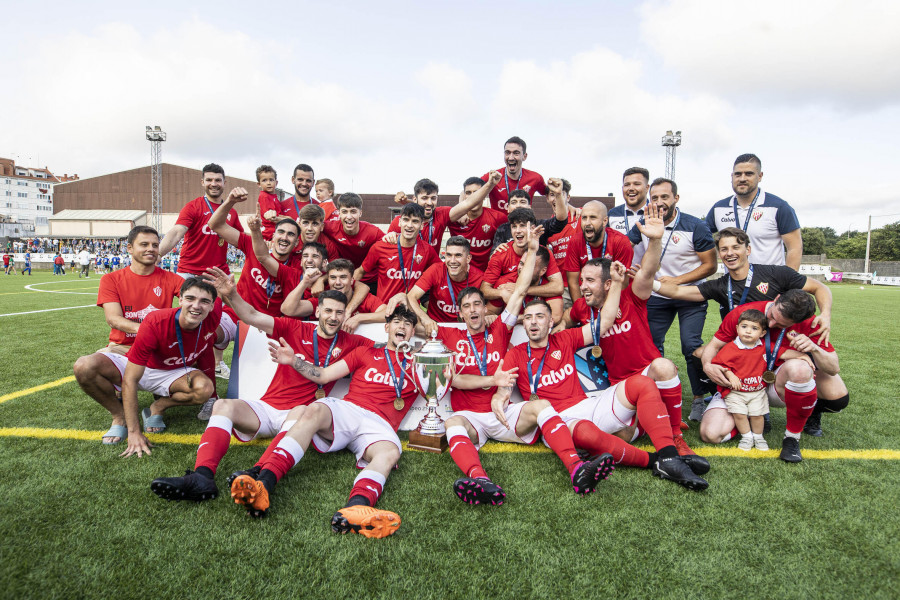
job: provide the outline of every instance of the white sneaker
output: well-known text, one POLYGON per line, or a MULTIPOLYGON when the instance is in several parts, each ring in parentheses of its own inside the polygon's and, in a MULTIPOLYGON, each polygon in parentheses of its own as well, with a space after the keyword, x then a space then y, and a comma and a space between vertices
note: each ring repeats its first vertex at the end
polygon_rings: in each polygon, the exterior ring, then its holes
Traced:
POLYGON ((197 416, 198 419, 204 421, 208 421, 212 414, 213 406, 217 398, 210 397, 204 404, 199 412, 197 416))
POLYGON ((754 443, 754 447, 759 450, 768 451, 769 447, 765 439, 762 435, 755 435, 754 443))
POLYGON ((216 377, 221 379, 228 380, 230 377, 230 368, 223 362, 225 361, 220 361, 217 366, 215 371, 216 377))
POLYGON ((752 449, 754 444, 754 436, 750 435, 752 436, 742 437, 738 445, 738 448, 744 451, 748 451, 752 449))

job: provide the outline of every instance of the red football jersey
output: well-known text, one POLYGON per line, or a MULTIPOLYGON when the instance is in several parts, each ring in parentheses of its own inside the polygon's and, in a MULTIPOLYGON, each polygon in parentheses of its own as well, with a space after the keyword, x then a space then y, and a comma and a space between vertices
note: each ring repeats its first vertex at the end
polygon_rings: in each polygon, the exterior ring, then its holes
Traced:
MULTIPOLYGON (((176 274, 158 267, 149 275, 144 276, 136 274, 128 267, 101 276, 97 302, 98 307, 108 303, 117 303, 121 306, 124 317, 131 321, 140 323, 153 311, 172 307, 173 300, 179 296, 180 288, 185 280, 176 274)), ((124 345, 132 345, 136 334, 129 334, 113 328, 110 332, 109 340, 114 343, 124 345)))
MULTIPOLYGON (((209 201, 204 197, 199 197, 184 205, 175 224, 187 227, 180 255, 178 271, 183 273, 202 274, 206 268, 217 267, 230 274, 227 262, 227 256, 228 244, 207 226, 212 214, 220 205, 209 201)), ((226 219, 227 224, 242 232, 243 228, 239 220, 237 211, 231 208, 226 219)))
MULTIPOLYGON (((627 286, 621 293, 618 313, 613 325, 600 340, 600 345, 608 370, 610 384, 614 384, 642 371, 654 360, 661 356, 652 339, 647 319, 646 300, 642 300, 633 293, 631 286, 627 286)), ((574 302, 569 317, 583 325, 590 322, 590 309, 582 297, 574 302)), ((595 324, 599 314, 595 309, 594 314, 595 324)))
MULTIPOLYGON (((726 315, 715 335, 717 339, 727 343, 737 338, 737 327, 740 315, 744 310, 755 309, 765 313, 769 301, 759 301, 745 304, 737 307, 726 315)), ((782 342, 783 347, 789 348, 790 339, 799 334, 809 335, 813 330, 812 322, 816 316, 812 316, 805 320, 789 327, 782 342)), ((777 327, 768 329, 771 345, 775 345, 782 329, 777 327)), ((819 345, 825 352, 835 352, 834 347, 828 342, 825 346, 819 345)), ((783 360, 778 359, 775 364, 776 368, 782 364, 783 360)), ((816 338, 811 338, 814 342, 818 343, 816 338)))
MULTIPOLYGON (((344 315, 346 319, 354 315, 362 313, 373 313, 386 304, 374 295, 370 293, 367 293, 357 310, 349 314, 344 315)), ((318 297, 308 297, 304 296, 313 306, 313 314, 307 319, 312 320, 318 320, 315 316, 315 311, 318 307, 319 301, 318 297)))
POLYGON ((348 236, 343 229, 343 224, 339 221, 327 221, 324 226, 324 234, 330 238, 337 248, 337 256, 328 258, 332 260, 339 258, 344 258, 350 260, 355 268, 361 266, 372 245, 381 240, 385 233, 376 226, 364 221, 359 221, 359 230, 355 236, 348 236))
POLYGON ((479 269, 470 264, 466 278, 461 283, 450 279, 445 263, 437 263, 429 267, 414 285, 430 295, 426 314, 436 322, 457 322, 459 311, 457 303, 460 292, 467 287, 479 288, 483 279, 484 273, 479 269))
MULTIPOLYGON (((736 375, 741 381, 741 392, 751 392, 764 389, 766 385, 762 378, 766 369, 765 346, 761 343, 752 348, 746 348, 739 340, 735 340, 721 349, 712 360, 713 364, 721 365, 736 375)), ((717 385, 718 390, 723 398, 733 390, 717 385)), ((783 343, 776 354, 779 358, 789 347, 783 343)))
MULTIPOLYGON (((562 296, 544 297, 534 296, 526 294, 522 301, 522 308, 533 299, 540 298, 547 302, 558 299, 562 301, 562 296)), ((496 284, 498 286, 507 283, 511 283, 515 284, 517 280, 517 273, 509 273, 500 277, 496 284)), ((489 301, 494 306, 502 307, 506 304, 502 299, 489 301)), ((536 285, 545 285, 549 283, 549 280, 545 274, 536 285)))
MULTIPOLYGON (((281 306, 286 296, 294 286, 286 287, 284 282, 279 282, 275 277, 271 277, 256 257, 253 251, 251 236, 241 232, 237 246, 246 256, 242 274, 237 283, 237 292, 246 302, 262 313, 275 317, 281 316, 281 306)), ((299 270, 300 257, 296 255, 291 255, 286 264, 279 263, 280 267, 292 265, 299 270)))
POLYGON ((460 235, 466 238, 470 243, 470 251, 472 258, 471 264, 484 272, 487 268, 491 253, 494 235, 497 228, 508 220, 506 212, 489 208, 483 208, 480 216, 463 225, 456 223, 449 223, 449 231, 452 236, 460 235))
MULTIPOLYGON (((491 256, 487 270, 483 279, 488 282, 493 286, 498 285, 502 277, 512 274, 514 280, 517 272, 518 266, 522 256, 516 253, 513 243, 509 242, 505 250, 496 252, 491 256)), ((556 261, 551 254, 545 277, 549 278, 554 275, 561 273, 556 261)))
POLYGON ((532 391, 527 368, 530 362, 533 376, 540 374, 536 393, 540 399, 548 400, 556 411, 560 412, 575 405, 586 397, 578 378, 578 374, 575 368, 575 352, 584 346, 581 329, 568 329, 549 336, 548 346, 544 348, 531 348, 531 358, 529 359, 526 347, 529 342, 517 345, 505 356, 504 369, 518 367, 517 386, 523 398, 530 399, 532 391), (541 370, 541 363, 546 352, 549 352, 541 370))
POLYGON ((561 232, 549 238, 547 247, 551 254, 557 262, 558 266, 563 266, 565 263, 565 259, 570 243, 580 230, 580 221, 579 217, 570 215, 568 219, 568 223, 561 232))
MULTIPOLYGON (((451 350, 456 352, 455 360, 458 374, 482 375, 479 364, 486 364, 486 373, 489 377, 495 373, 500 360, 506 356, 512 332, 498 317, 485 331, 471 336, 477 350, 474 354, 465 329, 442 326, 438 327, 438 338, 451 350)), ((497 387, 469 390, 453 389, 451 393, 451 406, 454 411, 467 410, 478 412, 491 412, 491 399, 497 387)), ((505 366, 509 367, 508 360, 505 366)))
MULTIPOLYGON (((432 218, 428 222, 423 225, 419 235, 419 240, 430 245, 438 254, 440 253, 442 238, 450 222, 449 214, 451 207, 435 207, 432 218)), ((400 232, 399 219, 401 217, 397 216, 391 222, 388 229, 388 233, 393 232, 400 232)))
MULTIPOLYGON (((604 244, 596 248, 589 246, 585 241, 583 232, 579 227, 570 241, 565 260, 562 267, 563 271, 580 273, 581 269, 589 259, 601 257, 604 244), (590 249, 590 255, 587 254, 590 249)), ((602 256, 622 263, 626 268, 630 268, 634 254, 632 246, 628 237, 611 228, 607 227, 605 231, 607 238, 605 242, 605 252, 602 256)))
MULTIPOLYGON (((299 358, 322 367, 330 365, 345 357, 349 352, 358 347, 371 347, 375 344, 370 339, 341 331, 332 339, 323 338, 318 332, 316 324, 285 317, 276 317, 273 329, 272 339, 284 338, 299 358), (318 339, 318 363, 315 359, 314 334, 318 339)), ((279 364, 270 385, 261 399, 274 408, 283 410, 311 403, 314 399, 318 385, 297 372, 292 366, 279 364)), ((329 395, 336 382, 331 382, 323 386, 325 393, 329 395)))
POLYGON ((211 356, 216 337, 216 330, 221 320, 222 310, 221 300, 217 299, 213 309, 197 328, 190 330, 182 330, 182 345, 180 349, 175 324, 175 315, 179 309, 173 308, 154 311, 145 317, 132 346, 126 355, 129 361, 135 364, 159 370, 167 370, 182 369, 185 365, 190 366, 207 351, 211 356))
POLYGON ((361 266, 370 280, 371 276, 377 274, 377 297, 386 302, 394 295, 399 292, 406 293, 413 287, 428 267, 434 264, 441 264, 438 255, 430 246, 419 241, 414 248, 402 248, 403 262, 402 269, 397 243, 376 242, 370 249, 361 266))
POLYGON ((406 361, 407 375, 403 374, 402 366, 396 359, 395 353, 385 347, 371 348, 358 348, 350 352, 344 359, 352 375, 349 390, 343 399, 372 412, 383 418, 397 431, 403 419, 418 396, 418 392, 410 380, 412 374, 410 361, 406 361), (394 403, 396 396, 396 389, 387 360, 393 367, 393 373, 399 383, 402 377, 401 397, 404 405, 401 410, 396 410, 394 403))
MULTIPOLYGON (((499 169, 502 177, 500 181, 491 191, 489 196, 491 208, 506 212, 509 191, 507 187, 512 190, 522 189, 528 192, 532 199, 536 193, 543 195, 547 195, 548 189, 543 177, 538 173, 522 168, 519 179, 515 180, 506 178, 506 167, 499 169)), ((491 173, 487 173, 481 178, 487 181, 491 173)))
POLYGON ((276 216, 283 214, 282 204, 277 195, 261 190, 258 197, 259 212, 261 216, 262 233, 265 240, 271 240, 277 223, 266 218, 265 215, 270 211, 274 211, 276 216))
POLYGON ((328 221, 333 214, 336 214, 336 208, 333 201, 329 200, 321 203, 314 199, 307 201, 298 201, 294 195, 285 197, 287 198, 281 202, 281 214, 291 217, 294 221, 299 221, 299 211, 310 203, 321 207, 325 213, 324 220, 328 221))

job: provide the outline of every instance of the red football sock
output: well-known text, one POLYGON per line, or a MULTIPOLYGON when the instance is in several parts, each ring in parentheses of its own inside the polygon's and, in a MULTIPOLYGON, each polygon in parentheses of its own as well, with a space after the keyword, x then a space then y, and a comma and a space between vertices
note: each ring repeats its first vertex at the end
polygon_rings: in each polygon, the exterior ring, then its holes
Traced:
POLYGON ((562 461, 571 476, 582 462, 577 453, 568 427, 553 409, 548 407, 538 415, 538 419, 544 439, 549 447, 553 450, 562 461))
POLYGON ((789 381, 785 384, 786 428, 789 432, 797 434, 801 433, 808 418, 812 413, 817 401, 817 392, 814 379, 804 383, 796 383, 789 381))
POLYGON ((657 381, 656 384, 661 398, 666 408, 673 431, 673 436, 677 436, 681 435, 682 410, 682 386, 680 381, 677 376, 669 381, 657 381))
POLYGON ((575 427, 572 433, 576 448, 583 448, 594 454, 610 453, 617 464, 646 468, 649 463, 649 455, 646 451, 638 449, 619 438, 603 431, 590 421, 581 420, 575 427))
POLYGON ((362 496, 368 501, 368 505, 374 507, 378 500, 383 490, 383 486, 385 482, 384 477, 378 473, 370 470, 364 470, 358 475, 350 492, 349 498, 356 496, 362 496))
POLYGON ((295 466, 304 455, 304 451, 297 441, 286 435, 272 451, 266 462, 262 465, 263 469, 271 471, 276 476, 276 482, 280 480, 289 470, 295 466))
POLYGON ((638 420, 650 438, 656 450, 674 445, 673 430, 667 409, 660 397, 658 389, 652 380, 642 375, 634 375, 624 381, 627 400, 635 406, 638 420))
POLYGON ((258 461, 255 466, 262 467, 266 462, 274 450, 278 445, 285 435, 287 431, 281 431, 273 438, 258 461))
POLYGON ((231 436, 231 429, 232 423, 229 418, 215 415, 210 418, 209 424, 202 435, 197 453, 194 470, 200 467, 207 467, 214 473, 229 447, 231 436))
POLYGON ((449 450, 451 457, 459 468, 467 477, 474 478, 487 478, 487 475, 481 463, 477 449, 467 434, 455 435, 448 440, 449 450))
POLYGON ((740 435, 737 429, 738 428, 734 428, 720 440, 720 443, 723 443, 732 439, 734 439, 739 435, 740 435))

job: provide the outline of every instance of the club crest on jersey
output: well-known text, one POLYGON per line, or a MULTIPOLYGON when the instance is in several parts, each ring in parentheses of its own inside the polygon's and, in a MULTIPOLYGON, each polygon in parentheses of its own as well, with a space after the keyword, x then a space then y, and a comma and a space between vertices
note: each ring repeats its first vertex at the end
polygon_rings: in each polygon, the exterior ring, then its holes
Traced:
POLYGON ((486 339, 488 344, 493 343, 493 336, 492 334, 488 334, 487 338, 486 339))
POLYGON ((522 187, 523 190, 530 193, 531 187, 530 185, 526 185, 522 187))
POLYGON ((488 233, 490 231, 490 227, 488 224, 484 224, 482 227, 482 229, 484 233, 488 233))
POLYGON ((414 257, 415 261, 418 262, 422 262, 423 258, 424 257, 420 254, 416 254, 414 257))
POLYGON ((762 211, 758 210, 753 213, 752 217, 754 221, 758 221, 763 215, 762 211))
POLYGON ((332 358, 336 358, 335 359, 341 354, 341 349, 336 347, 331 353, 332 358))
POLYGON ((799 334, 795 331, 788 331, 786 336, 792 339, 794 338, 799 334))
POLYGON ((681 239, 679 235, 676 234, 672 234, 671 239, 672 243, 677 245, 681 239))
POLYGON ((365 241, 362 240, 358 242, 358 246, 360 247, 364 247, 365 245, 365 241))
POLYGON ((617 309, 617 314, 616 319, 618 320, 622 318, 622 314, 621 309, 617 309))
POLYGON ((160 286, 155 286, 152 291, 159 297, 160 296, 161 296, 163 290, 162 289, 160 286))
POLYGON ((770 285, 766 282, 762 282, 756 286, 759 292, 763 294, 766 294, 770 285))
POLYGON ((562 354, 560 350, 555 350, 555 351, 551 353, 551 357, 557 360, 561 360, 562 356, 562 354))

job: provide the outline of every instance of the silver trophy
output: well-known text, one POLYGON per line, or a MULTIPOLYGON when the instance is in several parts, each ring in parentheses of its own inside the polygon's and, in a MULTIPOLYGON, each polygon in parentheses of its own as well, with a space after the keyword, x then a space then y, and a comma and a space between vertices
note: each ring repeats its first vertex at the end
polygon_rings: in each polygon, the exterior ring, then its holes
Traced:
POLYGON ((446 395, 456 374, 455 353, 449 350, 437 338, 437 333, 433 332, 431 340, 415 348, 408 342, 401 343, 396 350, 399 364, 401 352, 406 359, 411 361, 411 374, 405 373, 405 377, 410 377, 415 388, 426 400, 426 414, 416 429, 410 432, 409 446, 419 449, 441 453, 446 446, 446 428, 443 420, 437 412, 438 403, 446 395))

